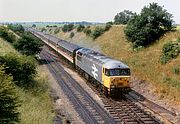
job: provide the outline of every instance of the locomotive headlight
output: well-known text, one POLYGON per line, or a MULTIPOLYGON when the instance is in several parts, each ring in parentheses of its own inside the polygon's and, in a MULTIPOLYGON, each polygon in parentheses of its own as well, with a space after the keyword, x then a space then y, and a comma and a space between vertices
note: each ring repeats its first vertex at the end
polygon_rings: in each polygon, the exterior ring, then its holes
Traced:
POLYGON ((111 85, 111 88, 115 88, 115 86, 113 85, 111 85))

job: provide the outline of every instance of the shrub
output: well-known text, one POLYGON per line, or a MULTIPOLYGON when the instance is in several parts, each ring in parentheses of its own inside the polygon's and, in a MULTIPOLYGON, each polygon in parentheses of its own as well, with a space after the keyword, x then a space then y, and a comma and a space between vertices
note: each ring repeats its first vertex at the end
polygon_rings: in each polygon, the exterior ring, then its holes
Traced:
POLYGON ((180 70, 178 66, 174 66, 172 70, 173 70, 173 73, 178 75, 180 72, 180 70))
POLYGON ((14 43, 14 47, 22 53, 26 55, 34 55, 40 52, 41 50, 42 45, 43 45, 42 41, 37 38, 29 32, 25 32, 19 40, 18 38, 18 41, 14 43))
POLYGON ((87 28, 86 28, 82 31, 88 36, 90 36, 91 32, 91 29, 87 28))
POLYGON ((60 32, 60 30, 61 29, 57 28, 54 30, 54 34, 56 34, 60 32))
POLYGON ((71 32, 70 34, 70 38, 73 38, 75 34, 73 33, 75 32, 71 32))
POLYGON ((104 29, 98 26, 97 26, 93 32, 91 34, 92 38, 95 39, 100 36, 104 33, 104 29))
POLYGON ((36 26, 36 24, 33 24, 32 27, 35 28, 36 26))
POLYGON ((111 21, 109 22, 107 22, 106 25, 113 25, 113 22, 111 21))
POLYGON ((5 74, 4 69, 1 65, 0 68, 0 123, 3 124, 12 124, 18 122, 19 122, 19 113, 17 108, 18 108, 19 105, 20 107, 20 101, 19 103, 17 92, 15 87, 12 81, 12 77, 9 76, 5 74))
POLYGON ((63 33, 64 32, 68 32, 72 30, 73 30, 74 26, 73 24, 67 24, 69 25, 64 25, 62 28, 63 33))
POLYGON ((5 40, 11 43, 15 42, 16 40, 16 39, 15 35, 11 32, 10 33, 6 27, 4 27, 0 26, 0 37, 1 37, 5 40))
POLYGON ((133 43, 133 47, 146 46, 158 39, 161 36, 166 32, 174 29, 172 17, 172 15, 166 11, 163 7, 157 5, 157 3, 153 3, 148 6, 144 7, 139 15, 135 15, 130 21, 128 21, 127 25, 124 31, 127 39, 131 42, 133 43))
POLYGON ((106 24, 104 31, 108 31, 112 26, 111 24, 106 24))
POLYGON ((46 32, 47 30, 44 26, 41 30, 41 32, 46 32))
POLYGON ((172 59, 177 58, 177 57, 180 53, 180 44, 178 43, 179 41, 178 40, 173 42, 171 41, 165 44, 164 45, 162 49, 162 54, 160 60, 161 58, 161 63, 164 64, 168 62, 168 61, 172 59))
POLYGON ((13 76, 13 80, 17 82, 15 83, 19 86, 27 86, 32 84, 29 84, 33 82, 31 82, 36 73, 36 62, 32 57, 28 56, 29 57, 22 55, 24 56, 19 56, 13 53, 10 53, 3 56, 0 56, 0 65, 5 65, 5 70, 6 74, 11 74, 13 76))
POLYGON ((12 30, 17 33, 23 33, 25 31, 24 27, 20 24, 11 24, 7 26, 12 30))
POLYGON ((85 27, 84 25, 78 25, 77 30, 77 32, 82 32, 85 27))

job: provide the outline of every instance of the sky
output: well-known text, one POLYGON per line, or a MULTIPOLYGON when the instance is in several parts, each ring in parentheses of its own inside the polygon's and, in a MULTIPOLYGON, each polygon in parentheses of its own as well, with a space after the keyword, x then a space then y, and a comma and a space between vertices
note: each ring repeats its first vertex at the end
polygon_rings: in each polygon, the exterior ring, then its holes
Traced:
POLYGON ((149 3, 155 2, 159 5, 164 7, 169 13, 173 14, 174 18, 173 19, 176 23, 180 24, 180 0, 0 0, 0 22, 32 22, 39 21, 48 22, 77 21, 101 22, 103 22, 113 21, 114 16, 118 13, 124 10, 130 10, 134 12, 140 13, 141 9, 145 6, 150 4, 149 3))

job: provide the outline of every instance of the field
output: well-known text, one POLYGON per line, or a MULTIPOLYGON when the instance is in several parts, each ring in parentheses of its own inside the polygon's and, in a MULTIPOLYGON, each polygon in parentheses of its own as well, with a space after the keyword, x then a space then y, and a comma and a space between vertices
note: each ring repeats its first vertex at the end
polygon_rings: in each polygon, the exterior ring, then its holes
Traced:
MULTIPOLYGON (((23 89, 19 87, 15 87, 18 89, 18 93, 20 97, 21 103, 22 101, 22 105, 23 106, 19 107, 20 116, 21 120, 20 123, 25 124, 40 124, 40 123, 44 124, 48 124, 53 123, 54 113, 52 112, 53 108, 53 104, 52 100, 49 95, 49 91, 47 79, 47 75, 46 75, 43 67, 41 66, 39 66, 38 71, 38 75, 35 80, 37 82, 37 86, 35 88, 29 89, 23 89)), ((0 55, 11 52, 21 55, 20 53, 13 49, 13 47, 8 43, 0 38, 0 55)))
POLYGON ((55 23, 47 23, 49 22, 45 23, 35 23, 31 22, 33 23, 22 23, 22 26, 26 27, 30 27, 34 24, 38 27, 43 28, 41 27, 46 27, 47 25, 51 26, 55 26, 55 25, 59 27, 63 26, 63 24, 55 23))
POLYGON ((70 32, 67 33, 59 32, 56 36, 74 43, 100 51, 105 54, 114 58, 122 61, 126 63, 130 66, 132 73, 132 75, 138 77, 139 79, 146 80, 146 83, 150 83, 155 87, 151 90, 156 93, 160 94, 161 99, 162 98, 167 98, 174 102, 174 100, 176 104, 180 104, 180 74, 177 74, 174 72, 176 68, 180 70, 180 57, 177 58, 164 65, 163 66, 160 62, 160 58, 161 52, 163 45, 164 44, 170 41, 175 40, 180 37, 180 30, 179 32, 180 27, 176 27, 178 28, 178 30, 174 32, 170 32, 161 37, 160 39, 153 44, 146 48, 143 48, 137 51, 133 51, 131 43, 127 42, 123 31, 124 27, 125 26, 113 26, 110 30, 106 32, 101 36, 94 41, 89 37, 88 37, 82 32, 77 32, 75 28, 72 32, 75 32, 75 36, 71 39, 70 37, 69 39, 70 32))
POLYGON ((177 26, 177 30, 179 30, 180 32, 180 26, 177 26))

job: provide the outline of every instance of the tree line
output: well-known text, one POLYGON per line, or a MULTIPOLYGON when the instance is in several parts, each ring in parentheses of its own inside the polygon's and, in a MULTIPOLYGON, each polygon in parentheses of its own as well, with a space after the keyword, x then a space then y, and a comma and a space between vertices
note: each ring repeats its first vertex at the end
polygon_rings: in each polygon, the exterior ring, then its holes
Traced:
POLYGON ((37 65, 37 63, 35 59, 35 54, 39 53, 41 50, 42 45, 43 45, 41 41, 29 32, 25 31, 22 25, 8 25, 7 27, 1 26, 0 27, 0 37, 2 38, 11 44, 17 50, 22 54, 18 55, 14 53, 7 53, 3 55, 1 53, 0 58, 0 114, 0 123, 4 124, 9 123, 16 123, 20 121, 18 109, 17 108, 21 105, 21 101, 19 99, 17 91, 16 86, 26 89, 31 87, 32 88, 35 84, 34 78, 37 73, 36 69, 37 65), (20 37, 15 36, 15 34, 11 31, 13 31, 19 35, 20 37))

